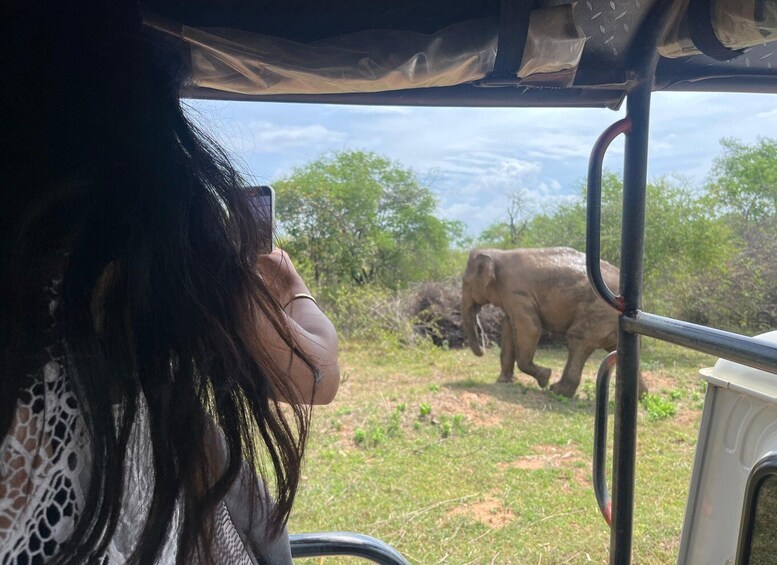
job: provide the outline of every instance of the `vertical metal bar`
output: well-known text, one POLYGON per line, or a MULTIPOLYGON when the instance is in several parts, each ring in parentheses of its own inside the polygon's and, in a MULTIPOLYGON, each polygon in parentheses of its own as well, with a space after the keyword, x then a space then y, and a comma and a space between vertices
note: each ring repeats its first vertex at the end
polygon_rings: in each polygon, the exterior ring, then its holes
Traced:
MULTIPOLYGON (((612 523, 610 549, 610 564, 627 565, 631 563, 633 528, 633 507, 634 497, 640 344, 638 335, 625 330, 622 320, 619 326, 618 342, 615 417, 615 442, 613 460, 612 523)), ((627 112, 632 124, 631 132, 626 135, 625 147, 620 289, 624 304, 624 315, 633 315, 641 306, 642 294, 644 240, 644 218, 646 194, 649 119, 651 90, 651 81, 645 80, 638 84, 629 92, 627 100, 627 112)))

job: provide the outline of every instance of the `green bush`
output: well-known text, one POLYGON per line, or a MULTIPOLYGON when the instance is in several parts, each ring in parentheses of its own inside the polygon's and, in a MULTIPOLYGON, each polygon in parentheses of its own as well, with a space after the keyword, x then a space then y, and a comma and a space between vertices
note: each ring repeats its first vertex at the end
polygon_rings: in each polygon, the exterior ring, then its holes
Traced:
POLYGON ((641 403, 647 414, 648 421, 656 421, 665 419, 675 415, 676 411, 675 405, 669 400, 664 399, 662 396, 654 394, 647 394, 642 398, 641 403))
POLYGON ((687 288, 681 316, 685 319, 732 331, 758 333, 777 328, 777 266, 774 259, 777 253, 777 217, 763 219, 759 223, 752 222, 745 237, 741 240, 742 252, 730 260, 725 271, 711 276, 697 277, 687 288))
POLYGON ((412 324, 406 312, 405 304, 400 293, 388 289, 370 285, 358 286, 343 285, 338 287, 323 289, 319 294, 321 306, 334 325, 341 337, 381 342, 386 341, 402 343, 414 343, 417 339, 412 324))

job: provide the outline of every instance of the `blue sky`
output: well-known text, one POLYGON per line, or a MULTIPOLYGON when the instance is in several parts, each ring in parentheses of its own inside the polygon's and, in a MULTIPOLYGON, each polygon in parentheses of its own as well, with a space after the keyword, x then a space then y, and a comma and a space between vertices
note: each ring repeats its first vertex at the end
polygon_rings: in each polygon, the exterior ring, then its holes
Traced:
MULTIPOLYGON (((603 129, 624 115, 624 111, 589 109, 493 109, 370 107, 239 102, 190 101, 191 114, 229 150, 243 170, 258 183, 269 183, 325 153, 349 149, 363 149, 382 154, 414 170, 422 181, 440 196, 440 216, 463 221, 473 235, 503 217, 509 194, 522 188, 534 209, 551 208, 578 193, 580 181, 585 177, 590 148, 603 129)), ((777 97, 765 95, 686 93, 656 93, 652 105, 649 176, 679 174, 701 185, 714 159, 720 152, 719 139, 727 135, 750 143, 760 136, 777 136, 777 97)), ((621 138, 612 145, 604 166, 617 172, 622 168, 623 144, 621 138)))

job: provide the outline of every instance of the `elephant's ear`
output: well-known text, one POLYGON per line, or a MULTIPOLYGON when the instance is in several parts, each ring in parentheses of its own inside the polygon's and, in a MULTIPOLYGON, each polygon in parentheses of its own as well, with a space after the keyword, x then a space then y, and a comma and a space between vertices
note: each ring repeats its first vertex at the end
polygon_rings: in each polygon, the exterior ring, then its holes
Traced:
POLYGON ((495 266, 493 258, 485 253, 480 253, 475 258, 475 262, 477 279, 482 282, 484 290, 488 290, 490 286, 496 281, 495 270, 495 266))

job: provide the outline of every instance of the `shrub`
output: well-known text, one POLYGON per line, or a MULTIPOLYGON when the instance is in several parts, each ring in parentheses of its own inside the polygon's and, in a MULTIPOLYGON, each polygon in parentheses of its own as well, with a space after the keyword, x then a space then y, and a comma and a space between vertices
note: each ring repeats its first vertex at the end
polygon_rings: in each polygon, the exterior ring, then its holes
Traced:
MULTIPOLYGON (((451 278, 443 281, 420 283, 405 290, 397 291, 371 285, 355 286, 347 285, 331 288, 324 288, 316 292, 322 308, 331 319, 341 337, 382 342, 388 341, 402 345, 417 345, 420 340, 427 339, 439 347, 455 349, 467 347, 466 337, 462 327, 460 307, 461 297, 461 278, 451 278)), ((487 305, 480 310, 479 318, 487 344, 501 344, 502 309, 487 305)), ((540 345, 560 345, 564 343, 563 337, 556 337, 545 334, 540 345)))
POLYGON ((777 255, 777 218, 769 218, 752 228, 741 252, 730 260, 726 272, 711 276, 699 277, 689 286, 681 316, 691 321, 733 331, 757 333, 777 328, 777 266, 773 258, 777 255))
POLYGON ((370 285, 358 286, 343 285, 338 287, 325 289, 320 292, 320 304, 342 337, 380 341, 387 339, 407 343, 416 341, 414 329, 406 310, 402 294, 388 289, 370 285))
POLYGON ((662 420, 673 416, 676 412, 676 406, 670 401, 665 399, 659 395, 653 394, 647 394, 642 398, 641 402, 647 413, 648 421, 655 421, 662 420))

